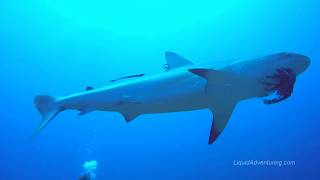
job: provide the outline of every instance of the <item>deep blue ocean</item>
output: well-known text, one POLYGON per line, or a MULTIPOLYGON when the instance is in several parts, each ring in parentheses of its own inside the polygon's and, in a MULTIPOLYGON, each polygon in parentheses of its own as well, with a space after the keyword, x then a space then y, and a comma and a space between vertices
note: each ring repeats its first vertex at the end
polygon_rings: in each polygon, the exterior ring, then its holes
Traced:
POLYGON ((320 2, 316 0, 270 0, 266 1, 246 0, 199 0, 195 1, 169 0, 123 0, 113 1, 91 0, 1 0, 0 5, 0 114, 0 180, 70 180, 77 179, 83 171, 82 165, 87 161, 97 160, 96 180, 168 180, 261 179, 320 179, 320 143, 319 139, 320 119, 319 111, 320 103, 320 2), (151 74, 163 72, 162 66, 165 62, 164 55, 165 51, 173 51, 185 57, 196 64, 203 64, 230 59, 251 57, 281 52, 297 52, 311 57, 311 65, 297 80, 292 97, 280 103, 272 105, 264 105, 261 99, 253 99, 239 102, 227 126, 217 141, 212 145, 208 145, 208 137, 211 125, 211 113, 207 110, 164 114, 144 115, 127 124, 120 114, 109 112, 93 112, 83 116, 77 116, 77 111, 66 111, 60 114, 34 139, 30 141, 30 136, 42 118, 34 106, 33 100, 36 95, 46 94, 56 96, 64 96, 83 91, 86 86, 100 87, 106 85, 109 80, 128 75, 143 73, 151 74), (265 165, 237 165, 237 162, 245 160, 295 162, 289 166, 265 165))

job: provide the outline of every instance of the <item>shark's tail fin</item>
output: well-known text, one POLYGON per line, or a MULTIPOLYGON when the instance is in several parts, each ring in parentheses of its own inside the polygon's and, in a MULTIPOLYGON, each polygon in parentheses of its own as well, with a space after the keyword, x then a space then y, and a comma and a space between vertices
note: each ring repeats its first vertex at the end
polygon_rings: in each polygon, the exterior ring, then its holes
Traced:
POLYGON ((53 97, 44 95, 42 96, 36 96, 34 100, 35 105, 42 117, 42 120, 36 130, 33 132, 32 137, 33 138, 52 120, 55 116, 63 110, 63 108, 59 107, 59 105, 57 103, 57 99, 53 97))

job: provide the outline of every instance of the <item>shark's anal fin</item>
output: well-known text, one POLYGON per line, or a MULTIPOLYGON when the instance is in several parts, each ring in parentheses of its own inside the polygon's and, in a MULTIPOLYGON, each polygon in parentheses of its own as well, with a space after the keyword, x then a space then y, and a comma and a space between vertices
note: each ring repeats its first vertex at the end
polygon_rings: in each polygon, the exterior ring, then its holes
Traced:
POLYGON ((193 63, 186 59, 180 56, 175 53, 171 52, 166 52, 165 55, 166 60, 167 64, 165 64, 165 69, 168 70, 172 69, 186 66, 190 65, 194 64, 193 63))
POLYGON ((229 101, 231 100, 222 102, 221 103, 209 108, 211 110, 213 119, 210 133, 209 140, 209 144, 211 144, 216 141, 216 140, 220 135, 226 126, 227 123, 230 118, 233 111, 237 102, 235 101, 229 101))
POLYGON ((139 113, 135 113, 131 112, 133 113, 125 112, 121 112, 122 115, 127 123, 131 122, 132 121, 140 115, 139 113))

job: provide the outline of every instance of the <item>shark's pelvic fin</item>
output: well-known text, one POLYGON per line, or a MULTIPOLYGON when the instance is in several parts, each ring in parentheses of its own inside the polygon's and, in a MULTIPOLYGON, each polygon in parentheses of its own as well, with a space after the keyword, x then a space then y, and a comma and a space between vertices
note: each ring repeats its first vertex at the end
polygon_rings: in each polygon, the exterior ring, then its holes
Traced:
POLYGON ((84 115, 93 111, 92 109, 79 109, 78 117, 79 116, 80 116, 84 115))
POLYGON ((221 102, 221 103, 209 108, 211 110, 212 114, 213 120, 210 133, 209 140, 209 144, 212 144, 217 139, 224 129, 235 107, 236 103, 235 101, 223 101, 225 102, 221 102))
POLYGON ((35 105, 42 117, 42 120, 36 130, 33 132, 32 137, 33 138, 53 119, 57 114, 64 110, 63 108, 59 107, 56 103, 56 98, 49 96, 36 96, 34 100, 35 105))
POLYGON ((166 52, 165 55, 167 65, 166 63, 166 69, 168 70, 172 69, 186 66, 190 65, 194 64, 193 63, 186 59, 180 56, 175 53, 171 52, 166 52))

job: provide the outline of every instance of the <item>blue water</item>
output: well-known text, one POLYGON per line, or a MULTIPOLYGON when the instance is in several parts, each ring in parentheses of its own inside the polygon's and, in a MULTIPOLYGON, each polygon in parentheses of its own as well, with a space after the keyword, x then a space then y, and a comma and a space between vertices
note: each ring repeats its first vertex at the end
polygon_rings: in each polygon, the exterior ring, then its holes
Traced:
POLYGON ((186 180, 239 179, 319 179, 320 148, 319 133, 320 81, 319 77, 320 41, 320 3, 316 0, 270 0, 266 1, 244 0, 229 0, 219 1, 199 0, 195 1, 165 0, 157 1, 139 0, 135 1, 121 0, 112 2, 99 0, 86 1, 82 0, 5 0, 0 2, 0 96, 1 100, 0 111, 1 115, 0 138, 0 180, 68 180, 77 179, 83 170, 82 166, 85 161, 92 160, 98 161, 97 180, 122 179, 152 180, 177 179, 186 180), (75 111, 62 112, 35 140, 30 141, 29 137, 40 121, 40 116, 33 105, 33 97, 40 94, 63 96, 82 91, 88 85, 96 87, 105 85, 108 80, 131 74, 162 72, 161 67, 164 63, 164 53, 168 50, 179 53, 197 64, 204 64, 221 60, 262 55, 285 51, 301 53, 311 57, 312 63, 308 70, 298 78, 292 97, 285 101, 274 105, 264 105, 258 98, 239 103, 222 135, 212 146, 207 144, 211 121, 211 114, 206 110, 180 113, 145 115, 128 124, 118 113, 95 112, 79 117, 75 111), (286 166, 234 166, 234 160, 273 160, 294 161, 296 165, 286 166))

